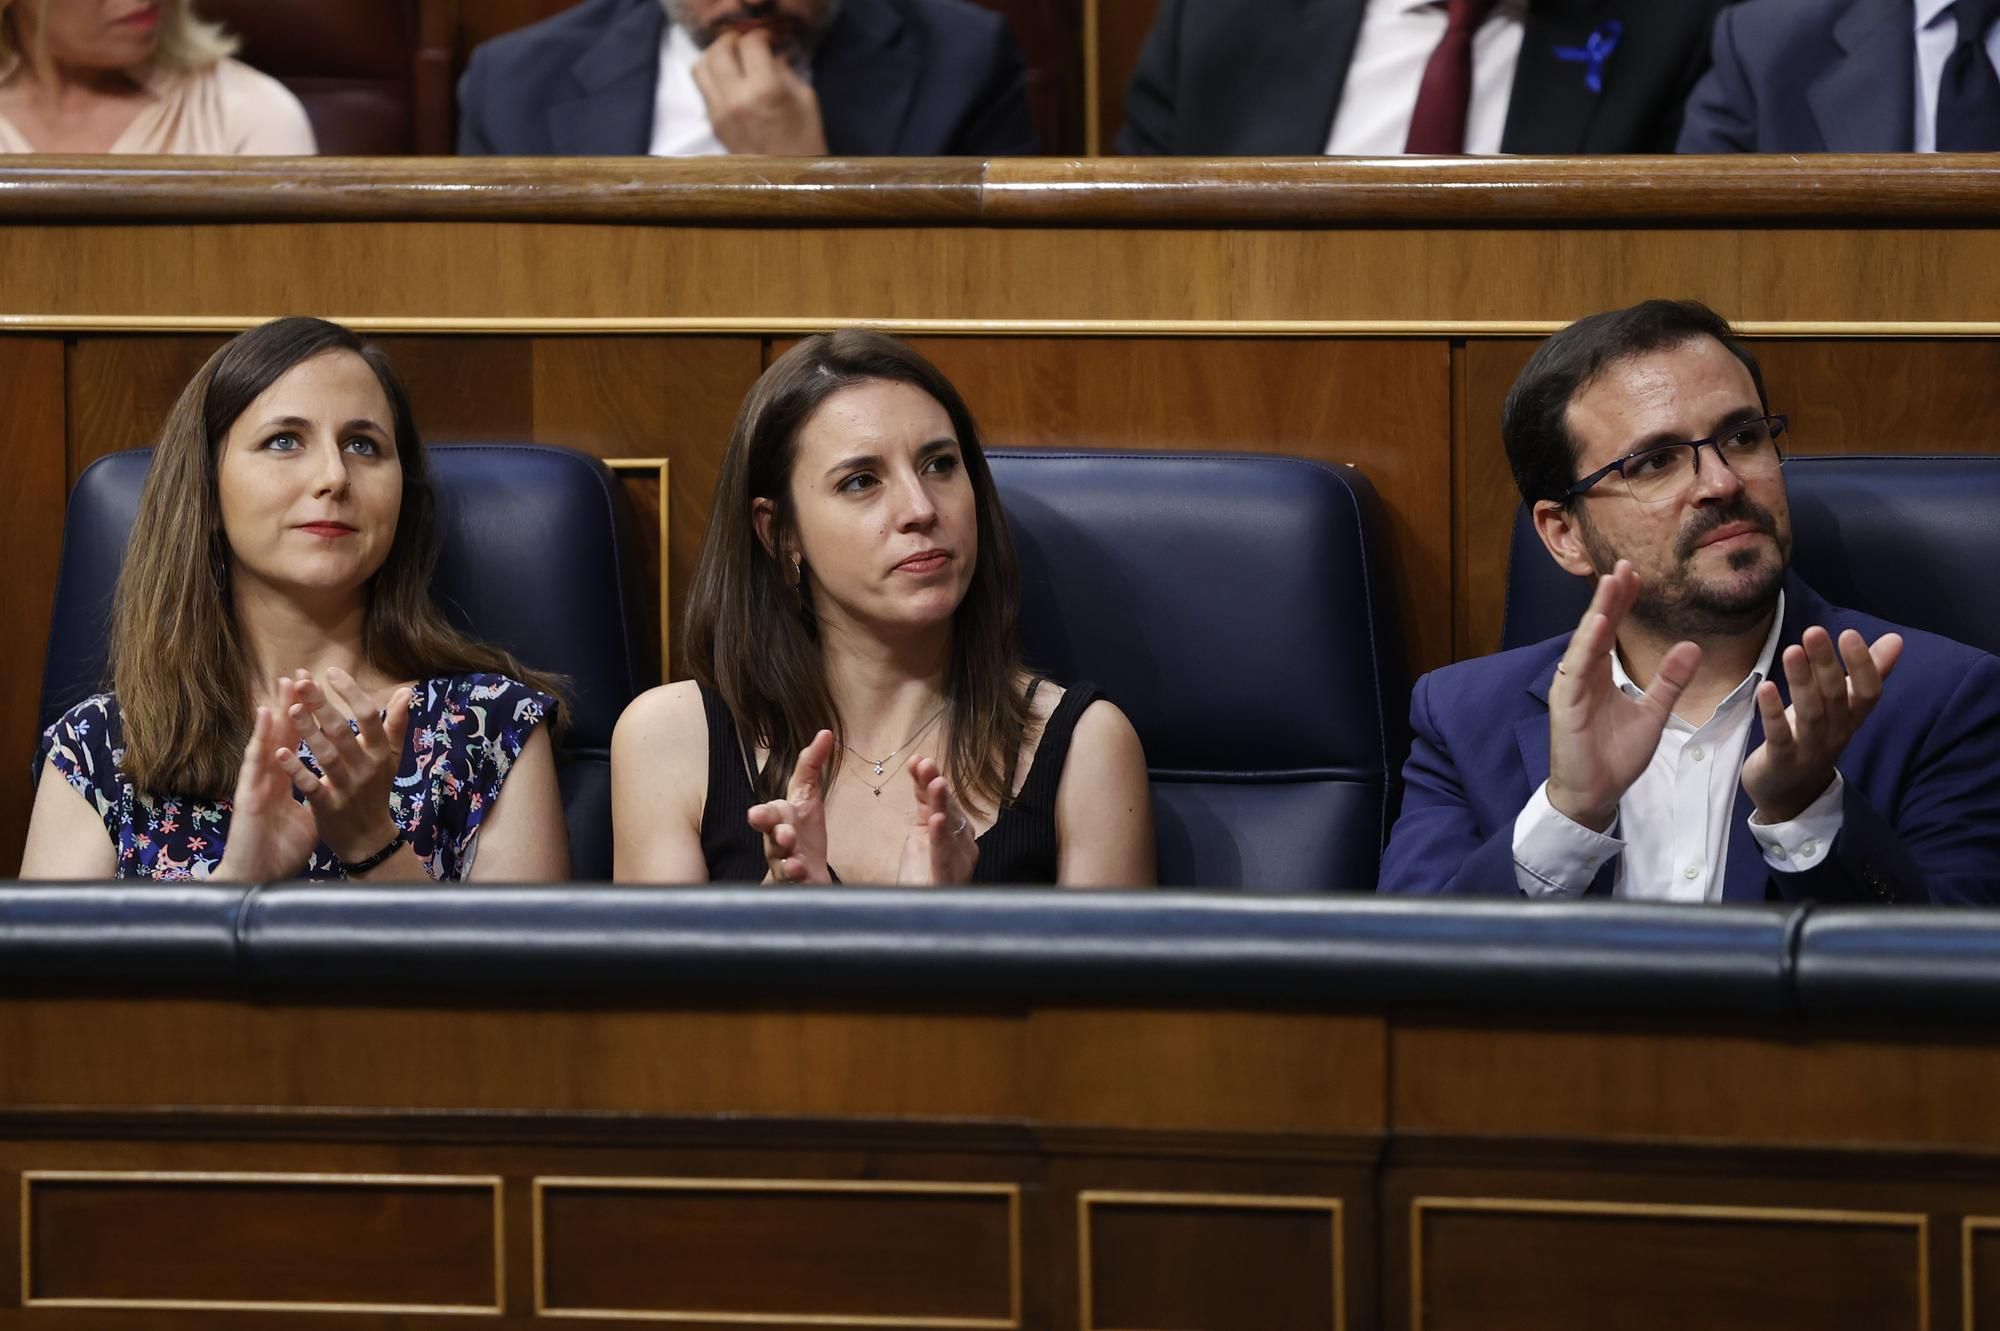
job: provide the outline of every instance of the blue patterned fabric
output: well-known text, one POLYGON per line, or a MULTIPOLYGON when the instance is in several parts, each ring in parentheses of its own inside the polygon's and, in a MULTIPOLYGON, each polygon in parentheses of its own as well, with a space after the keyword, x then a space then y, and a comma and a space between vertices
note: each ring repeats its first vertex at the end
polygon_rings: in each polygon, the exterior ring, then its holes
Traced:
MULTIPOLYGON (((433 880, 458 880, 472 868, 476 836, 509 771, 536 727, 554 715, 555 699, 507 677, 493 674, 431 677, 415 686, 405 750, 391 793, 391 813, 433 880)), ((96 809, 117 849, 117 878, 196 879, 209 877, 221 863, 230 819, 230 800, 209 802, 156 796, 136 790, 123 771, 123 727, 115 696, 106 692, 79 702, 44 732, 35 765, 36 778, 50 764, 96 809)), ((323 844, 316 847, 299 877, 316 880, 345 877, 335 854, 323 844)), ((312 766, 303 743, 299 753, 312 766)))

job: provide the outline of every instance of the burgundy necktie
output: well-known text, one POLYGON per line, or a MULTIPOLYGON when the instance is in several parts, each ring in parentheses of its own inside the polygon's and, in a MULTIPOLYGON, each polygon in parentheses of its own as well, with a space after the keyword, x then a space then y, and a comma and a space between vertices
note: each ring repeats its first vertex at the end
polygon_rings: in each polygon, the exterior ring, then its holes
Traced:
POLYGON ((1463 154, 1472 82, 1472 42, 1476 32, 1498 0, 1448 0, 1447 31, 1427 63, 1418 94, 1405 152, 1416 154, 1463 154))

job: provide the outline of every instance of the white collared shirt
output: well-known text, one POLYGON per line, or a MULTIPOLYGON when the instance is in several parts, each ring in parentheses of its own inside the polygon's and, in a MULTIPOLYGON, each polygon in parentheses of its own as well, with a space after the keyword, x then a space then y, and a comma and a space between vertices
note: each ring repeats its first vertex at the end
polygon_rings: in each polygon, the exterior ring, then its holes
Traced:
POLYGON ((728 151, 714 133, 707 106, 693 77, 694 66, 703 53, 684 28, 668 19, 662 41, 649 155, 668 157, 726 155, 728 151))
MULTIPOLYGON (((1914 151, 1936 152, 1936 120, 1943 70, 1959 40, 1954 0, 1915 0, 1916 56, 1914 151)), ((1996 24, 1984 39, 1988 56, 2000 69, 2000 24, 1996 24)))
MULTIPOLYGON (((1718 901, 1722 898, 1731 823, 1751 726, 1756 714, 1755 693, 1776 662, 1783 611, 1783 593, 1756 667, 1699 727, 1670 716, 1650 765, 1619 802, 1616 820, 1608 833, 1598 833, 1573 821, 1550 805, 1545 781, 1515 820, 1513 847, 1517 885, 1529 897, 1558 898, 1582 896, 1605 863, 1617 858, 1613 893, 1624 899, 1682 902, 1718 901)), ((1769 868, 1792 872, 1810 870, 1824 860, 1842 826, 1844 784, 1838 773, 1825 792, 1792 822, 1765 825, 1751 818, 1748 826, 1769 868)), ((1642 694, 1613 650, 1613 682, 1630 697, 1642 694)))
MULTIPOLYGON (((1328 155, 1379 156, 1403 154, 1409 136, 1417 95, 1428 61, 1448 29, 1446 0, 1368 0, 1326 149, 1328 155)), ((1473 38, 1473 77, 1465 144, 1467 154, 1499 153, 1515 72, 1522 46, 1526 0, 1499 0, 1473 38)))

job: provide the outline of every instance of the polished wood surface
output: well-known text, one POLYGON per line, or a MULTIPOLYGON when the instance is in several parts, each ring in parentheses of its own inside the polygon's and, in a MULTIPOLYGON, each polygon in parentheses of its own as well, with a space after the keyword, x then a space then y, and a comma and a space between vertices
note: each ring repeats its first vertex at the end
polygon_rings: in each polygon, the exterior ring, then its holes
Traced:
POLYGON ((922 1002, 611 1005, 498 991, 441 1004, 396 994, 254 1001, 135 988, 120 995, 0 993, 0 1192, 27 1204, 0 1208, 0 1327, 208 1325, 221 1311, 43 1307, 54 1299, 322 1306, 256 1313, 258 1326, 418 1326, 388 1307, 498 1304, 503 1327, 592 1311, 621 1326, 680 1312, 702 1326, 847 1317, 855 1324, 1045 1328, 1278 1328, 1937 1327, 1986 1325, 1999 1298, 2000 1141, 1982 1120, 2000 1050, 1991 1033, 1698 1021, 1355 1009, 1337 1013, 922 1002))

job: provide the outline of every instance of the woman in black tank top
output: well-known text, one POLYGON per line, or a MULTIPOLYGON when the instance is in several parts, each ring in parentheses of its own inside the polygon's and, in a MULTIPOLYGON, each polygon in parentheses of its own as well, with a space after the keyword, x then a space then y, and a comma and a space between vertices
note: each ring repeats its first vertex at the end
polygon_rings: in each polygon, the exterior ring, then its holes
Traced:
POLYGON ((1128 720, 1087 682, 1064 687, 1023 670, 1015 634, 1020 586, 1011 541, 971 415, 952 385, 920 355, 885 334, 852 331, 808 339, 771 365, 742 405, 722 464, 711 522, 690 591, 682 640, 692 680, 649 691, 626 711, 613 742, 615 874, 622 881, 1151 884, 1155 868, 1144 754, 1128 720))

